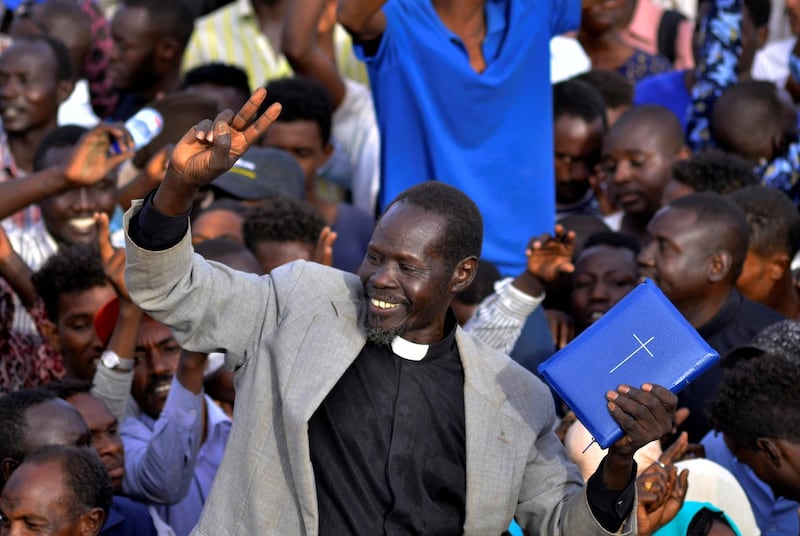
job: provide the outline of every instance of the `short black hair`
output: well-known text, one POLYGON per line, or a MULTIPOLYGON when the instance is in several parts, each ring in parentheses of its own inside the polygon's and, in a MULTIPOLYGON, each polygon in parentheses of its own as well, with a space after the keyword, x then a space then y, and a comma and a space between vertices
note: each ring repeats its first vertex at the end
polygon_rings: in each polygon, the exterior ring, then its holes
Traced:
POLYGON ((71 515, 77 517, 84 514, 94 508, 101 508, 107 517, 113 498, 113 491, 112 484, 107 471, 95 450, 71 446, 57 445, 49 445, 38 448, 25 459, 24 463, 30 465, 40 465, 53 462, 59 463, 63 472, 66 486, 71 492, 72 496, 66 506, 71 515))
MULTIPOLYGON (((29 447, 26 442, 26 428, 25 415, 28 409, 57 398, 53 392, 39 388, 34 389, 24 389, 13 392, 0 397, 0 442, 0 461, 10 458, 20 463, 28 453, 29 447)), ((2 481, 2 475, 0 475, 0 481, 2 481)), ((4 482, 0 482, 0 487, 4 482)))
POLYGON ((75 147, 80 139, 88 130, 84 127, 76 125, 67 125, 57 127, 49 132, 44 136, 35 150, 33 162, 33 171, 38 172, 44 170, 47 166, 46 158, 48 152, 52 149, 67 147, 75 147))
POLYGON ((57 81, 69 81, 73 80, 73 69, 69 52, 65 45, 59 40, 46 35, 33 35, 21 37, 16 39, 6 51, 19 44, 29 44, 42 43, 51 50, 56 63, 56 72, 54 73, 57 81))
POLYGON ((250 85, 247 73, 241 68, 237 66, 218 62, 214 62, 197 66, 185 73, 183 81, 183 88, 204 84, 211 84, 226 87, 230 87, 249 97, 251 93, 250 85))
POLYGON ((753 165, 739 156, 716 149, 708 149, 672 164, 672 178, 698 192, 712 192, 724 195, 748 186, 758 184, 759 180, 753 169, 753 165))
POLYGON ((45 263, 32 277, 33 284, 37 292, 44 302, 48 318, 53 322, 57 322, 59 310, 59 298, 63 293, 84 291, 109 284, 103 269, 101 258, 96 244, 78 243, 62 246, 57 253, 50 257, 45 263))
POLYGON ((794 443, 800 443, 800 367, 797 362, 776 353, 766 353, 739 361, 732 367, 726 370, 717 396, 709 403, 710 417, 713 428, 724 433, 737 447, 754 448, 759 438, 784 439, 794 443))
POLYGON ((767 155, 762 154, 762 147, 784 131, 787 126, 785 116, 785 105, 780 98, 779 91, 772 82, 756 80, 748 80, 739 82, 727 88, 718 99, 711 114, 710 129, 712 136, 721 149, 737 154, 751 160, 756 160, 767 155))
POLYGON ((792 202, 782 191, 765 186, 754 185, 732 193, 727 197, 737 204, 744 214, 749 228, 749 249, 759 255, 765 257, 772 254, 783 252, 787 254, 791 260, 796 254, 800 245, 800 215, 792 202))
POLYGON ((86 394, 90 393, 93 385, 90 381, 82 380, 65 379, 46 384, 42 388, 55 394, 57 397, 65 400, 77 394, 86 394))
POLYGON ((769 23, 771 15, 771 0, 744 0, 744 6, 747 10, 756 28, 761 28, 767 26, 769 23))
POLYGON ((123 0, 122 5, 129 8, 142 8, 147 11, 149 21, 156 29, 162 38, 171 37, 177 40, 183 49, 187 45, 194 28, 195 11, 191 8, 186 0, 123 0))
POLYGON ((633 85, 622 75, 616 71, 602 70, 592 70, 576 76, 574 79, 583 81, 594 87, 602 96, 605 102, 607 108, 616 108, 622 106, 633 106, 634 89, 633 85))
POLYGON ((699 225, 705 232, 707 247, 710 252, 726 249, 731 255, 730 279, 734 282, 740 274, 748 251, 748 226, 744 214, 735 203, 726 197, 718 194, 706 192, 692 194, 678 198, 670 202, 668 206, 694 213, 698 219, 699 225))
POLYGON ((244 240, 247 248, 253 251, 258 243, 267 241, 276 242, 300 242, 316 245, 320 235, 326 224, 325 220, 315 208, 306 202, 284 197, 271 197, 266 199, 247 213, 243 227, 244 240))
POLYGON ((585 81, 577 79, 569 79, 553 85, 553 112, 554 120, 562 116, 570 116, 579 117, 589 124, 600 118, 605 126, 606 106, 603 97, 597 89, 585 81))
POLYGON ((266 84, 267 96, 260 109, 259 114, 263 113, 270 105, 277 102, 282 104, 282 110, 276 122, 312 121, 318 125, 322 144, 326 145, 330 142, 332 119, 334 108, 333 99, 327 89, 317 80, 303 76, 271 80, 266 84))
POLYGON ((443 217, 447 223, 441 241, 438 245, 438 253, 444 257, 448 269, 454 269, 459 262, 469 257, 480 258, 483 236, 483 222, 481 214, 477 206, 466 194, 454 187, 438 181, 426 181, 411 187, 399 194, 385 209, 384 214, 396 204, 403 203, 420 208, 427 212, 443 217))
POLYGON ((638 256, 641 250, 641 246, 637 240, 631 236, 617 232, 606 232, 604 231, 595 233, 588 237, 585 241, 583 245, 582 251, 585 251, 592 247, 599 246, 606 246, 627 249, 633 253, 634 257, 638 256))

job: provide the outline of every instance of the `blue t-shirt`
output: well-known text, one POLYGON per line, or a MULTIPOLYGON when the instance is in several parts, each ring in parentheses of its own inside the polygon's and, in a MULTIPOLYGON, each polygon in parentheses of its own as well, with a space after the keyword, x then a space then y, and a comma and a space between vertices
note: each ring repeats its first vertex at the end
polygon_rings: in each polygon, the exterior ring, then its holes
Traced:
POLYGON ((691 96, 684 82, 685 70, 662 73, 646 78, 635 86, 634 105, 650 104, 659 105, 667 108, 678 117, 685 133, 692 104, 691 96))
POLYGON ((461 189, 478 204, 484 219, 484 257, 494 263, 502 273, 515 275, 525 268, 525 250, 530 238, 553 230, 555 206, 549 43, 550 37, 578 27, 581 5, 578 0, 485 0, 486 34, 482 47, 487 68, 480 75, 471 68, 468 54, 461 40, 442 23, 430 0, 389 0, 383 8, 387 23, 375 56, 365 57, 363 47, 356 45, 357 54, 367 63, 381 137, 382 165, 382 185, 379 203, 381 210, 404 189, 426 180, 439 180, 461 189))

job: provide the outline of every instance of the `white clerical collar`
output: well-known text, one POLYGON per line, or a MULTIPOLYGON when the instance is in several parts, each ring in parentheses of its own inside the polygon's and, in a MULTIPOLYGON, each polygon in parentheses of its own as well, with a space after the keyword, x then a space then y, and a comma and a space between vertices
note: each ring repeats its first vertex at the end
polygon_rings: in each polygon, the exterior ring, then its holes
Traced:
POLYGON ((393 352, 401 358, 413 361, 421 361, 426 355, 428 351, 429 345, 415 343, 404 339, 399 336, 396 336, 391 343, 391 348, 393 352))

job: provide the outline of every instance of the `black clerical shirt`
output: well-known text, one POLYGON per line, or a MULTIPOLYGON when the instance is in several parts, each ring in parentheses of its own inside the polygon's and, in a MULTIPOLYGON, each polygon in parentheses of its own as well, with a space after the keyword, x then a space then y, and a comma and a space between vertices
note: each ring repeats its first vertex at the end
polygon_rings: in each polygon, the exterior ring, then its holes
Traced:
POLYGON ((447 335, 442 341, 429 346, 427 354, 419 361, 404 359, 390 349, 367 343, 309 421, 308 432, 316 485, 321 535, 366 534, 459 534, 464 524, 466 493, 466 460, 464 394, 464 374, 455 340, 455 319, 450 315, 447 335))

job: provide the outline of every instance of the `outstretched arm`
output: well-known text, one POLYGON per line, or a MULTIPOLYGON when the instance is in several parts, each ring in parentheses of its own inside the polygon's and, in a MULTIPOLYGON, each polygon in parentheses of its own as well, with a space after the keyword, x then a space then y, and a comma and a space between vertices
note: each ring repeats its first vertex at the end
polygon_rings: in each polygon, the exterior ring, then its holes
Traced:
POLYGON ((352 36, 355 41, 371 41, 380 38, 386 27, 386 17, 381 9, 386 0, 340 0, 338 11, 338 20, 348 31, 352 36))
POLYGON ((68 189, 91 185, 104 179, 114 168, 125 160, 133 156, 133 147, 129 135, 120 127, 103 123, 83 135, 76 146, 67 164, 62 167, 54 166, 20 179, 0 184, 0 220, 48 197, 68 189), (118 154, 111 154, 110 151, 113 140, 117 140, 124 151, 118 154))
POLYGON ((294 0, 287 5, 282 41, 282 51, 296 73, 316 78, 327 88, 333 98, 335 108, 344 100, 346 87, 338 71, 333 56, 321 46, 321 40, 325 40, 328 50, 333 51, 333 26, 336 21, 336 0, 294 0))

